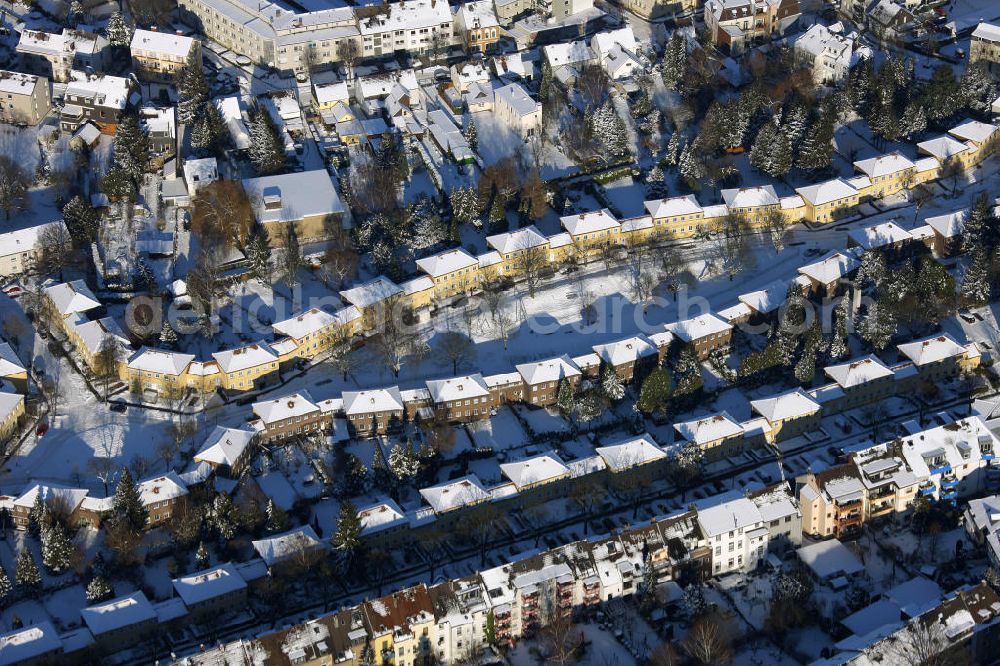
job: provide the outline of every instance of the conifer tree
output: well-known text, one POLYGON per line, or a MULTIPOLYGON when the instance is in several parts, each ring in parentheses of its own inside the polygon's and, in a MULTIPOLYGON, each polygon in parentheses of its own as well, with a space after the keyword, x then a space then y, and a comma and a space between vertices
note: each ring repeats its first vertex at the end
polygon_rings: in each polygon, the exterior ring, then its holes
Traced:
POLYGON ((99 215, 80 195, 76 195, 62 208, 62 214, 68 230, 74 241, 80 243, 89 243, 96 239, 97 231, 99 227, 99 215))
POLYGON ((196 562, 199 568, 203 569, 207 567, 209 563, 209 553, 203 542, 200 542, 195 554, 196 562))
POLYGON ((269 284, 272 275, 271 250, 264 230, 255 228, 248 241, 245 253, 251 274, 262 284, 269 284))
POLYGON ((284 148, 280 133, 269 113, 256 104, 248 113, 250 122, 249 129, 251 143, 250 152, 250 159, 257 173, 261 175, 270 175, 278 172, 283 168, 285 161, 284 148))
POLYGON ((112 166, 121 170, 129 179, 134 190, 138 191, 142 184, 144 175, 150 163, 150 149, 148 136, 146 130, 142 127, 137 112, 126 112, 122 116, 117 128, 114 144, 112 166))
POLYGON ((37 539, 40 535, 43 527, 43 519, 45 516, 47 508, 42 498, 42 493, 39 491, 36 496, 28 515, 28 533, 37 539))
POLYGON ((465 120, 464 124, 463 135, 473 152, 478 152, 478 135, 477 124, 470 114, 465 120))
POLYGON ((191 52, 184 66, 178 74, 176 81, 178 96, 178 119, 182 124, 192 124, 204 105, 209 98, 210 91, 203 72, 201 58, 199 52, 191 52))
POLYGON ((133 33, 132 29, 125 20, 121 11, 115 11, 109 19, 106 28, 106 35, 109 42, 112 47, 121 48, 129 48, 133 33))
POLYGON ((112 596, 113 590, 109 582, 101 576, 95 576, 90 582, 86 589, 86 597, 88 602, 95 603, 102 601, 112 596))
POLYGON ((361 522, 358 512, 352 502, 346 500, 341 505, 337 523, 337 528, 332 540, 333 546, 350 557, 361 545, 361 522))
POLYGON ((23 547, 18 555, 15 573, 15 581, 19 590, 26 594, 33 594, 39 590, 42 581, 40 572, 30 552, 27 547, 23 547))
POLYGON ((648 374, 641 385, 639 398, 636 404, 636 409, 646 414, 663 414, 668 408, 672 390, 670 374, 665 368, 657 367, 648 374))
POLYGON ((288 521, 286 513, 274 503, 273 499, 269 497, 266 509, 267 520, 265 525, 267 530, 271 532, 279 532, 285 529, 288 521))
POLYGON ((973 251, 972 258, 963 275, 961 286, 961 295, 966 302, 972 304, 983 304, 989 301, 991 291, 989 277, 989 258, 985 248, 980 247, 973 251))
POLYGON ((41 551, 43 564, 50 572, 58 574, 70 567, 73 547, 63 527, 56 523, 52 523, 43 529, 41 537, 41 551))
POLYGON ((675 131, 671 135, 666 150, 664 161, 668 166, 677 166, 680 155, 679 138, 679 133, 675 131))
POLYGON ((148 516, 147 508, 142 504, 139 492, 128 467, 123 467, 112 502, 112 508, 116 518, 124 520, 134 529, 141 530, 145 527, 148 516))
POLYGON ((891 340, 896 330, 896 320, 891 308, 885 307, 877 299, 868 305, 865 315, 858 324, 858 335, 867 342, 877 351, 883 350, 891 340))
POLYGON ((162 326, 159 338, 161 344, 168 348, 172 348, 176 345, 178 338, 168 319, 164 318, 163 326, 162 326))
POLYGON ((12 584, 5 570, 0 566, 0 604, 4 603, 9 596, 12 590, 12 584))
POLYGON ((556 407, 564 417, 568 416, 573 410, 575 402, 573 385, 568 381, 561 381, 557 392, 556 407))
POLYGON ((601 381, 601 390, 609 401, 615 401, 621 400, 624 396, 625 392, 625 388, 621 379, 612 367, 606 366, 602 374, 601 381))

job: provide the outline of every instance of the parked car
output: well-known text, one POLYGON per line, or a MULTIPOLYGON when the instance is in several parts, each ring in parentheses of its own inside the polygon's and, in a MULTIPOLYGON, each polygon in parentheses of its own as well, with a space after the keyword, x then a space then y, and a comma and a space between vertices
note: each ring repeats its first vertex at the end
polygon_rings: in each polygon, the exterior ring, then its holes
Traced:
POLYGON ((43 422, 39 424, 36 430, 36 437, 40 438, 45 435, 49 428, 48 422, 43 422))
POLYGON ((110 410, 116 412, 121 413, 125 413, 127 410, 127 404, 115 402, 110 405, 110 410))
POLYGON ((19 296, 23 293, 23 289, 19 284, 11 283, 4 287, 3 288, 3 292, 11 298, 15 298, 19 296))

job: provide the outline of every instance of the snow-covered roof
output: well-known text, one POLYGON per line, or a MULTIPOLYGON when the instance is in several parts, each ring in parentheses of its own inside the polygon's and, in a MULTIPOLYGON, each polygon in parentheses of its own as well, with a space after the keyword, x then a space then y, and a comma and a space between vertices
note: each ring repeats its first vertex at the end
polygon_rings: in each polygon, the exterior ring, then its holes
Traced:
POLYGON ((486 238, 488 245, 502 254, 510 253, 547 245, 547 238, 539 232, 536 226, 532 225, 515 231, 490 236, 486 238))
POLYGON ((128 362, 129 369, 177 376, 181 375, 194 359, 194 355, 147 348, 143 347, 128 362))
POLYGON ((398 505, 392 499, 385 498, 377 503, 358 509, 358 515, 362 528, 361 533, 363 535, 375 532, 402 521, 406 520, 406 516, 398 505))
POLYGON ((623 233, 631 232, 640 230, 651 229, 654 225, 652 216, 648 215, 642 215, 644 216, 633 217, 622 220, 621 225, 621 229, 623 233))
POLYGON ((860 261, 852 254, 837 252, 833 252, 819 261, 798 268, 799 273, 822 284, 829 284, 848 275, 860 266, 860 261))
POLYGON ((197 41, 192 38, 174 33, 135 29, 130 46, 131 50, 151 51, 159 54, 181 58, 186 58, 197 41))
POLYGON ((726 332, 732 329, 732 325, 712 313, 705 313, 692 318, 682 321, 665 324, 665 329, 685 342, 690 343, 710 335, 726 332))
POLYGON ((949 333, 943 333, 938 335, 898 345, 898 350, 916 365, 921 366, 941 361, 950 358, 962 355, 967 349, 956 341, 949 333))
POLYGON ((949 134, 963 141, 971 141, 977 144, 981 144, 989 140, 998 130, 998 125, 983 122, 971 119, 967 119, 954 127, 948 131, 949 134))
POLYGON ((795 195, 786 196, 781 198, 780 203, 782 210, 794 210, 804 206, 804 202, 801 196, 795 195))
POLYGON ((874 249, 911 240, 912 236, 909 232, 893 222, 889 221, 860 229, 851 230, 848 234, 849 238, 865 250, 874 249))
POLYGON ((232 563, 227 562, 217 566, 174 579, 173 586, 177 594, 188 607, 228 594, 246 589, 247 585, 232 563))
POLYGON ((45 293, 52 302, 59 313, 64 316, 85 312, 101 307, 101 303, 97 299, 83 280, 79 280, 53 285, 45 288, 45 293))
POLYGON ((242 181, 245 191, 253 203, 255 219, 260 223, 275 222, 292 222, 311 217, 341 214, 346 210, 328 173, 324 168, 302 172, 249 178, 242 181))
POLYGON ((252 408, 255 415, 267 424, 277 423, 286 419, 298 417, 318 412, 319 408, 305 389, 299 392, 274 399, 253 403, 252 408))
POLYGON ((820 206, 858 195, 857 190, 840 177, 830 180, 797 188, 796 192, 808 203, 814 206, 820 206))
POLYGON ((120 597, 84 608, 79 612, 93 635, 98 636, 119 629, 141 623, 154 621, 158 618, 156 612, 143 592, 139 591, 126 596, 120 597))
POLYGON ((29 95, 33 92, 39 77, 32 75, 0 69, 0 93, 12 95, 29 95))
POLYGON ((324 310, 314 307, 291 318, 274 323, 272 327, 277 333, 292 338, 300 340, 311 334, 333 325, 337 322, 335 317, 324 310))
POLYGON ((362 35, 374 35, 404 31, 424 30, 446 24, 451 31, 452 14, 448 4, 431 0, 404 0, 383 5, 386 11, 380 11, 358 18, 358 28, 362 35))
POLYGON ((592 349, 603 361, 613 366, 634 362, 642 358, 657 354, 657 348, 649 339, 642 335, 638 335, 607 344, 593 345, 592 349))
POLYGON ((764 289, 742 294, 737 299, 748 306, 753 310, 761 314, 766 314, 778 309, 785 302, 788 291, 788 282, 779 280, 766 286, 764 289))
POLYGON ((323 105, 331 104, 337 102, 347 102, 350 98, 347 81, 339 81, 322 84, 313 83, 313 94, 318 104, 323 105))
POLYGON ((548 237, 548 244, 550 249, 554 249, 567 246, 573 244, 573 239, 570 233, 566 232, 559 232, 548 237))
POLYGON ((675 429, 686 440, 701 445, 717 441, 724 438, 739 437, 743 436, 743 427, 726 412, 717 414, 681 423, 675 423, 675 429))
POLYGON ((145 507, 160 502, 173 500, 188 494, 188 490, 185 484, 173 470, 165 474, 149 479, 140 482, 137 486, 141 502, 145 507))
POLYGON ((610 445, 596 448, 595 452, 603 459, 608 468, 614 472, 624 471, 634 467, 656 461, 667 457, 666 453, 658 446, 652 436, 647 433, 637 437, 610 445))
POLYGON ((939 426, 916 432, 901 439, 901 451, 908 467, 918 479, 927 479, 931 476, 930 465, 937 458, 953 468, 959 468, 966 464, 967 460, 960 449, 964 448, 966 452, 972 460, 979 460, 981 456, 981 441, 989 441, 994 451, 1000 449, 1000 440, 993 434, 980 417, 965 418, 943 426, 939 426))
POLYGON ((968 145, 958 141, 952 137, 947 135, 942 136, 917 143, 918 149, 936 158, 943 163, 952 156, 960 154, 971 149, 968 145))
POLYGON ((740 208, 752 208, 773 205, 778 205, 780 202, 774 187, 770 185, 754 187, 722 190, 722 195, 724 202, 729 209, 740 208))
POLYGON ((10 345, 6 342, 0 342, 0 376, 8 376, 26 372, 26 369, 10 345))
POLYGON ((569 42, 552 44, 542 47, 543 54, 552 69, 567 65, 571 65, 583 62, 588 62, 594 58, 594 53, 584 39, 569 42))
POLYGON ((269 567, 300 552, 305 551, 324 548, 324 542, 319 539, 311 526, 307 525, 281 534, 259 540, 252 541, 252 545, 259 556, 269 567))
POLYGON ((495 89, 495 100, 498 102, 502 101, 514 112, 521 116, 525 116, 541 110, 541 103, 533 99, 525 88, 518 83, 511 83, 495 89))
POLYGON ((0 636, 0 665, 5 666, 16 664, 30 663, 32 659, 63 650, 63 645, 58 633, 51 623, 47 621, 42 621, 36 624, 9 632, 0 636))
POLYGON ((64 94, 67 100, 77 97, 89 100, 96 106, 120 110, 125 108, 128 99, 130 83, 128 79, 102 74, 95 75, 73 70, 70 74, 70 81, 67 86, 64 94))
POLYGON ((626 23, 623 27, 616 29, 599 32, 592 36, 590 44, 592 50, 601 57, 605 56, 616 47, 634 52, 637 46, 636 39, 632 27, 626 23))
POLYGON ((744 497, 702 508, 697 511, 697 521, 703 533, 709 538, 737 530, 745 530, 763 521, 760 511, 756 504, 744 497))
POLYGON ((492 388, 502 386, 508 386, 514 384, 520 384, 523 380, 521 376, 518 372, 508 372, 484 376, 484 381, 488 387, 492 388))
POLYGON ((914 167, 914 163, 898 151, 854 162, 854 167, 871 178, 875 178, 893 174, 914 167))
POLYGON ((569 476, 570 472, 556 453, 551 453, 512 462, 504 463, 500 465, 501 472, 520 490, 532 485, 569 476))
POLYGON ((917 173, 922 173, 940 168, 940 161, 936 158, 932 156, 928 156, 917 159, 915 164, 917 173))
POLYGON ((607 208, 598 211, 594 211, 561 217, 560 220, 561 226, 567 230, 567 232, 573 236, 616 228, 620 228, 620 224, 607 208))
POLYGON ((339 292, 343 299, 360 309, 366 308, 376 304, 394 295, 402 293, 402 289, 393 282, 384 276, 381 275, 368 282, 339 292))
POLYGON ((751 408, 772 423, 789 419, 793 419, 818 412, 821 406, 800 388, 796 389, 779 395, 750 402, 751 408))
POLYGON ((824 368, 826 374, 844 389, 850 388, 874 381, 886 377, 893 376, 892 370, 887 367, 874 355, 868 355, 848 362, 831 366, 824 368))
POLYGON ((933 231, 945 238, 952 238, 958 236, 963 232, 968 216, 968 210, 961 210, 942 215, 928 218, 925 221, 926 225, 930 227, 933 231))
MULTIPOLYGON (((49 227, 60 227, 64 233, 57 237, 68 238, 68 232, 63 221, 59 220, 15 230, 0 234, 0 256, 18 255, 37 250, 39 246, 39 240, 49 227)), ((0 75, 0 85, 4 81, 0 75)))
POLYGON ((842 575, 852 575, 864 571, 864 566, 855 554, 837 539, 831 539, 799 548, 796 552, 801 561, 813 571, 818 578, 825 580, 842 575))
POLYGON ((416 260, 416 265, 430 276, 435 278, 447 275, 453 272, 479 265, 477 259, 463 249, 459 248, 416 260))
POLYGON ((367 414, 380 412, 399 411, 403 410, 403 402, 398 387, 393 386, 384 388, 356 391, 345 391, 342 395, 345 414, 349 416, 357 414, 367 414))
POLYGON ((535 385, 547 382, 556 382, 568 377, 579 376, 581 372, 566 354, 552 359, 515 365, 515 368, 527 385, 535 385))
POLYGON ((432 487, 420 489, 420 494, 436 513, 442 513, 468 505, 480 503, 489 499, 489 494, 474 473, 466 476, 441 484, 432 487))
MULTIPOLYGON (((84 489, 74 488, 53 484, 30 483, 25 492, 12 501, 14 506, 29 509, 34 505, 36 498, 40 495, 44 503, 51 504, 55 503, 67 508, 70 512, 76 509, 87 496, 88 491, 84 489)), ((7 396, 16 394, 3 394, 7 396)))
MULTIPOLYGON (((734 305, 722 309, 717 312, 718 317, 731 324, 736 321, 745 319, 751 316, 753 312, 747 304, 741 302, 734 305)), ((664 335, 670 335, 668 332, 664 335)))
POLYGON ((426 384, 432 400, 436 403, 445 403, 457 400, 489 396, 489 388, 481 374, 477 373, 472 375, 441 380, 427 380, 426 384))
POLYGON ((269 364, 276 364, 278 359, 277 355, 267 342, 261 341, 231 350, 225 350, 213 353, 212 356, 218 363, 223 372, 232 373, 269 364))
POLYGON ((399 285, 405 295, 410 295, 430 290, 434 288, 434 283, 430 276, 423 275, 404 282, 399 285))
POLYGON ((206 462, 216 465, 234 465, 240 458, 255 436, 255 431, 243 428, 231 428, 220 426, 216 426, 203 443, 202 448, 192 459, 196 462, 206 462))
POLYGON ((677 216, 695 214, 701 213, 703 209, 693 194, 688 195, 662 199, 650 200, 644 202, 645 208, 654 219, 668 218, 677 216))
POLYGON ((980 22, 972 33, 972 37, 983 40, 994 42, 1000 42, 1000 25, 993 24, 986 22, 980 22))

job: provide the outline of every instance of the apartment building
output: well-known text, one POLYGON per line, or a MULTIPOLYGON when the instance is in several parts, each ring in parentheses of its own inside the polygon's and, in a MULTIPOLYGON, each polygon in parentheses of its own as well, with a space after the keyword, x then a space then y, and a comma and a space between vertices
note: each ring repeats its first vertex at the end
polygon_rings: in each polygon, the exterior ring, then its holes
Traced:
POLYGON ((656 19, 666 16, 678 14, 688 14, 697 10, 700 5, 699 0, 614 0, 616 5, 646 20, 656 19))
POLYGON ((216 426, 203 443, 200 450, 193 458, 194 463, 208 463, 217 474, 232 477, 237 477, 245 470, 250 461, 254 449, 253 444, 257 435, 256 430, 249 428, 231 428, 220 426, 216 426))
POLYGON ((698 526, 712 552, 711 557, 711 574, 717 576, 736 571, 749 571, 755 568, 767 550, 770 532, 760 510, 754 502, 746 498, 740 498, 698 510, 697 515, 698 526))
POLYGON ((704 453, 705 459, 709 462, 732 457, 738 455, 743 451, 745 434, 743 426, 732 418, 727 412, 717 414, 685 422, 675 423, 674 428, 684 441, 701 449, 704 453))
POLYGON ((548 406, 556 403, 559 390, 564 381, 575 389, 583 374, 568 356, 564 355, 559 357, 543 361, 519 364, 515 366, 523 381, 525 401, 538 406, 548 406))
POLYGON ((105 37, 97 34, 64 28, 61 34, 32 30, 24 30, 21 34, 16 50, 25 66, 34 72, 60 84, 70 81, 72 69, 100 72, 105 68, 109 43, 105 37))
MULTIPOLYGON (((0 122, 17 125, 37 125, 48 113, 51 107, 51 100, 49 82, 45 77, 4 70, 0 70, 0 122)), ((6 263, 0 256, 0 268, 6 263)))
POLYGON ((428 257, 416 260, 417 267, 428 275, 432 279, 434 300, 440 302, 468 293, 478 287, 478 260, 463 249, 459 248, 428 257))
POLYGON ((92 122, 105 134, 115 134, 121 116, 129 102, 131 91, 131 85, 128 79, 102 74, 91 74, 76 70, 72 70, 64 94, 64 104, 60 118, 60 130, 72 133, 85 122, 92 122))
POLYGON ((800 14, 799 0, 706 0, 704 7, 704 20, 706 28, 715 46, 734 55, 741 53, 753 44, 769 40, 782 35, 796 22, 800 14))
POLYGON ((958 344, 948 332, 933 336, 901 344, 896 347, 902 355, 909 359, 918 370, 921 380, 936 383, 971 371, 980 364, 981 354, 975 342, 964 345, 958 344))
POLYGON ((25 417, 25 399, 23 394, 3 391, 0 391, 0 440, 6 441, 15 435, 20 429, 25 417))
POLYGON ((729 349, 733 326, 713 313, 705 313, 695 317, 685 320, 664 325, 665 330, 685 344, 690 346, 699 360, 705 360, 716 350, 725 352, 729 349))
POLYGON ((495 50, 501 35, 499 22, 495 13, 491 0, 474 0, 463 4, 458 9, 455 15, 455 30, 462 38, 463 44, 468 52, 490 53, 495 50))
POLYGON ((642 377, 658 363, 663 358, 661 352, 652 340, 642 334, 610 343, 597 345, 592 347, 601 364, 611 369, 625 382, 633 381, 637 374, 642 377))
POLYGON ((770 442, 789 439, 819 428, 821 419, 821 405, 801 389, 797 389, 772 397, 750 401, 751 409, 768 422, 767 437, 770 442))
POLYGON ((526 141, 540 132, 542 127, 542 104, 532 98, 526 89, 520 83, 511 83, 494 90, 494 110, 497 117, 509 129, 526 141))
POLYGON ((362 43, 362 57, 390 56, 399 51, 417 55, 442 53, 449 47, 457 43, 452 14, 447 2, 440 0, 403 0, 396 2, 355 9, 362 43))
POLYGON ((812 68, 814 82, 818 84, 834 84, 846 79, 851 67, 854 50, 853 39, 857 36, 853 33, 847 37, 842 32, 833 32, 825 25, 818 23, 811 27, 794 41, 793 49, 796 56, 802 64, 812 68))
POLYGON ((481 374, 477 374, 441 380, 428 380, 426 384, 433 405, 446 414, 449 421, 458 422, 479 420, 488 417, 493 409, 497 406, 494 402, 492 393, 481 374))
MULTIPOLYGON (((68 238, 68 233, 62 220, 59 220, 16 230, 0 233, 0 277, 4 278, 21 276, 33 272, 40 250, 39 239, 50 232, 46 231, 52 227, 61 227, 59 237, 68 238)), ((0 79, 0 90, 4 82, 0 79)))
POLYGON ((859 194, 856 188, 840 177, 828 181, 797 188, 796 192, 803 200, 805 207, 805 219, 810 222, 819 223, 828 223, 854 214, 859 201, 859 194))
POLYGON ((1000 25, 981 22, 972 33, 970 46, 969 61, 970 65, 979 62, 985 63, 988 69, 995 74, 1000 72, 1000 25))
POLYGON ((742 215, 753 225, 760 224, 768 213, 781 210, 781 201, 772 185, 722 190, 722 197, 730 213, 742 215))
POLYGON ((304 389, 296 393, 278 398, 254 403, 252 409, 257 420, 251 424, 260 434, 260 441, 265 444, 311 434, 328 430, 332 425, 334 414, 341 406, 340 401, 328 400, 318 402, 313 400, 310 394, 304 389))
POLYGON ((346 391, 342 393, 343 410, 348 420, 348 426, 356 436, 371 436, 377 434, 385 434, 391 428, 401 425, 404 415, 404 405, 398 387, 388 387, 389 388, 358 391, 346 391))
POLYGON ((253 205, 255 218, 267 231, 271 246, 284 246, 289 232, 289 227, 293 227, 300 244, 327 239, 334 230, 340 230, 346 210, 330 177, 325 168, 297 173, 282 174, 244 179, 242 184, 253 205))
POLYGON ((834 386, 827 392, 822 393, 818 401, 824 404, 824 408, 828 407, 827 403, 836 402, 836 408, 841 411, 878 402, 894 393, 895 374, 874 355, 869 355, 839 364, 825 367, 824 372, 834 382, 834 386))
POLYGON ((171 580, 176 594, 183 602, 193 620, 213 620, 241 612, 245 609, 247 601, 247 583, 233 564, 228 562, 171 580))
POLYGON ((853 461, 818 473, 810 473, 796 480, 801 486, 799 493, 800 508, 802 513, 802 530, 809 534, 822 537, 849 538, 858 535, 865 520, 865 509, 866 489, 861 480, 859 471, 853 461))
POLYGON ((168 82, 173 80, 191 58, 201 64, 201 44, 199 40, 179 34, 174 34, 153 30, 135 29, 130 45, 133 68, 140 78, 151 81, 168 82))
POLYGON ((653 233, 654 237, 683 238, 692 236, 699 231, 705 219, 705 212, 693 194, 670 198, 647 201, 643 204, 652 219, 654 229, 653 233))
POLYGON ((575 252, 583 259, 599 253, 604 249, 620 244, 621 225, 608 209, 560 217, 560 224, 570 236, 575 252))
POLYGON ((422 584, 362 604, 365 625, 368 631, 370 644, 376 657, 399 666, 417 666, 424 663, 424 659, 434 652, 432 632, 435 626, 434 607, 426 586, 422 584))
POLYGON ((516 276, 524 271, 526 264, 537 270, 540 264, 547 263, 547 256, 549 244, 548 238, 541 234, 533 224, 512 232, 505 232, 497 235, 487 236, 486 240, 488 245, 499 254, 502 260, 499 266, 498 273, 502 275, 516 276))
POLYGON ((147 512, 147 527, 161 525, 169 521, 176 509, 186 501, 188 490, 186 485, 175 472, 171 471, 166 474, 142 481, 136 485, 140 500, 147 512))
POLYGON ((158 618, 156 610, 141 590, 131 594, 93 605, 81 610, 81 616, 85 625, 90 631, 99 647, 107 653, 113 653, 147 639, 155 633, 158 627, 158 618))
POLYGON ((465 578, 442 582, 427 589, 432 604, 435 618, 434 637, 432 649, 438 663, 455 663, 472 654, 481 646, 490 607, 478 575, 474 574, 465 578))

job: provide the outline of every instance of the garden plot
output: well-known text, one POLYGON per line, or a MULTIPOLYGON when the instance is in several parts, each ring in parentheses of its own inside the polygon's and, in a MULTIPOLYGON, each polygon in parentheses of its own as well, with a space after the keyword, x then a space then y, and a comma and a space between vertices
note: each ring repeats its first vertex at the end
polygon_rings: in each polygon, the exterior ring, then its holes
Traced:
POLYGON ((533 408, 521 405, 516 405, 512 407, 530 430, 530 434, 543 435, 570 432, 570 427, 567 421, 556 413, 544 408, 533 408))
POLYGON ((509 407, 502 407, 490 419, 471 423, 466 427, 476 448, 491 448, 502 456, 505 452, 517 449, 528 444, 530 440, 518 420, 509 407))

